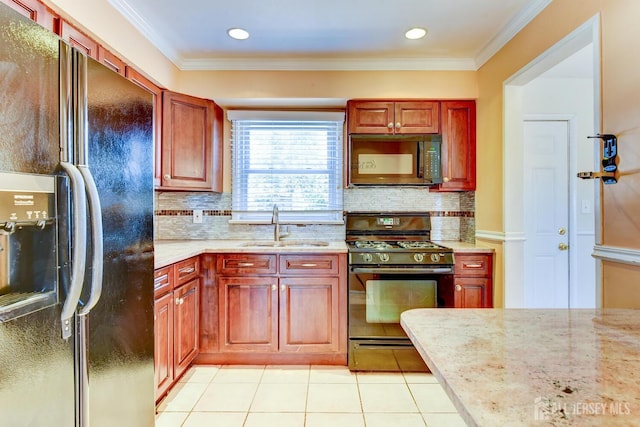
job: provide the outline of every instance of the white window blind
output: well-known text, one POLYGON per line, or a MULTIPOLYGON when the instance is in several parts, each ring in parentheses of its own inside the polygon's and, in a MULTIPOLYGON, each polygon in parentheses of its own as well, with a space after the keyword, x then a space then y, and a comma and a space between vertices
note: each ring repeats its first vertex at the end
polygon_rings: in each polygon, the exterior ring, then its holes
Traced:
POLYGON ((271 221, 274 204, 278 206, 280 223, 331 223, 342 222, 343 197, 342 192, 342 165, 344 113, 264 111, 229 111, 228 116, 232 123, 232 221, 249 222, 260 222, 271 221))

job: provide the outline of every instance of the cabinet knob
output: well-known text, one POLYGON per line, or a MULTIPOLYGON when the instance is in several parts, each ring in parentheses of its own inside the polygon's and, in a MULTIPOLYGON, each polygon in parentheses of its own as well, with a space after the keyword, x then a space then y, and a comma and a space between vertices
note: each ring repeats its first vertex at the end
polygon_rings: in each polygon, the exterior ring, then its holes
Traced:
POLYGON ((443 177, 443 182, 449 182, 450 179, 447 177, 443 177))
POLYGON ((280 287, 280 288, 283 293, 286 289, 285 285, 283 283, 280 287))
POLYGON ((166 180, 172 179, 170 178, 172 177, 168 174, 166 174, 162 177, 166 180))
POLYGON ((461 291, 462 289, 461 285, 455 285, 455 290, 457 291, 461 291))
POLYGON ((564 243, 560 243, 558 246, 559 250, 564 251, 568 250, 568 245, 564 243))
POLYGON ((399 122, 397 122, 395 126, 397 128, 395 129, 400 129, 401 127, 401 123, 399 122))
POLYGON ((392 122, 391 122, 390 123, 389 122, 387 126, 389 129, 393 129, 394 126, 392 122))
POLYGON ((277 289, 277 285, 275 284, 274 283, 271 287, 272 291, 276 291, 277 289))

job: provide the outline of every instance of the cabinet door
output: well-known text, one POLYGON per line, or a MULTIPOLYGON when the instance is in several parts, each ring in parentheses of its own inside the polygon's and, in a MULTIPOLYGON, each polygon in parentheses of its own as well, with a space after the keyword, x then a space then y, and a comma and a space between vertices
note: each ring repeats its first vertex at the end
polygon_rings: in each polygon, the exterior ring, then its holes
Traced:
POLYGON ((396 134, 430 134, 439 132, 440 120, 440 112, 439 114, 440 103, 436 101, 414 101, 410 102, 395 102, 395 120, 394 125, 396 134))
POLYGON ((339 331, 338 300, 339 277, 301 277, 299 278, 280 278, 280 300, 279 304, 280 318, 280 343, 279 347, 281 352, 333 352, 338 350, 339 331))
POLYGON ((163 188, 184 190, 221 191, 214 187, 213 164, 213 136, 214 122, 216 115, 216 107, 213 101, 189 96, 177 93, 165 91, 163 95, 162 158, 161 184, 163 188))
POLYGON ((348 133, 375 134, 394 134, 394 103, 381 101, 352 101, 348 103, 348 133))
POLYGON ((173 339, 174 329, 174 306, 173 293, 169 293, 155 300, 154 309, 154 357, 156 401, 166 392, 173 382, 174 376, 174 371, 173 367, 174 359, 174 343, 173 339))
POLYGON ((464 277, 462 278, 455 278, 454 283, 454 302, 455 308, 481 308, 490 307, 487 289, 490 287, 490 279, 484 278, 464 277))
POLYGON ((175 330, 174 343, 175 378, 178 378, 188 367, 198 353, 199 345, 199 280, 195 279, 175 289, 174 294, 174 305, 175 315, 174 332, 175 330))
POLYGON ((65 21, 61 20, 60 36, 72 46, 83 52, 88 56, 94 59, 98 60, 98 43, 65 21))
POLYGON ((124 76, 125 72, 126 64, 119 58, 104 47, 99 45, 98 48, 98 54, 97 52, 98 61, 112 70, 119 74, 124 76))
POLYGON ((6 4, 23 15, 36 22, 45 28, 51 31, 55 31, 55 23, 56 19, 53 13, 43 4, 36 0, 0 0, 2 3, 6 4))
POLYGON ((277 277, 219 277, 219 297, 220 351, 250 351, 275 352, 278 346, 278 281, 277 277))
POLYGON ((450 101, 441 103, 442 153, 442 167, 443 183, 437 187, 432 187, 432 191, 470 191, 475 190, 476 182, 476 120, 475 101, 450 101))

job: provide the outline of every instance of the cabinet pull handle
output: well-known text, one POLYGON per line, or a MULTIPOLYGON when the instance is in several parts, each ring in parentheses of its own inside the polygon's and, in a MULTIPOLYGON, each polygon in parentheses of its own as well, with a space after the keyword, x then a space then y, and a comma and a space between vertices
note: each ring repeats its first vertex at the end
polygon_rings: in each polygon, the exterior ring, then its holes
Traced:
POLYGON ((461 285, 456 285, 455 288, 456 291, 461 291, 462 289, 461 285))
POLYGON ((182 274, 189 274, 195 272, 195 267, 191 266, 192 267, 184 267, 180 269, 179 268, 179 273, 182 274))
POLYGON ((315 267, 318 265, 315 263, 305 263, 301 264, 301 267, 315 267))
POLYGON ((483 264, 476 263, 474 264, 469 264, 463 263, 463 267, 466 268, 483 268, 483 264))
POLYGON ((154 283, 157 284, 167 281, 168 281, 168 274, 164 274, 160 276, 159 276, 154 279, 154 283))
POLYGON ((254 263, 250 262, 241 262, 237 264, 239 265, 237 266, 242 267, 250 267, 254 266, 254 263))

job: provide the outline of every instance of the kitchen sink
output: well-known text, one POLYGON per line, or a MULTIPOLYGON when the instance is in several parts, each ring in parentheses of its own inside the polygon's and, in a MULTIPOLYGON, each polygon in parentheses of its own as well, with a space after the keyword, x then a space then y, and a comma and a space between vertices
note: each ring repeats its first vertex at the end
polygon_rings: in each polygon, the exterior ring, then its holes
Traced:
POLYGON ((325 241, 307 240, 292 240, 270 241, 266 240, 264 241, 250 241, 242 244, 243 247, 324 247, 329 245, 329 243, 325 241))

